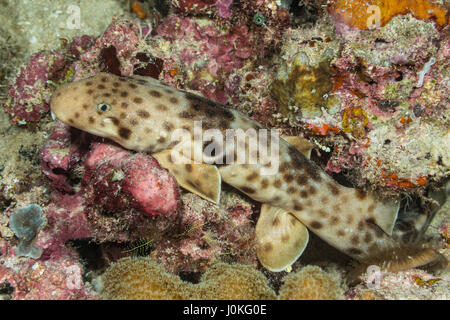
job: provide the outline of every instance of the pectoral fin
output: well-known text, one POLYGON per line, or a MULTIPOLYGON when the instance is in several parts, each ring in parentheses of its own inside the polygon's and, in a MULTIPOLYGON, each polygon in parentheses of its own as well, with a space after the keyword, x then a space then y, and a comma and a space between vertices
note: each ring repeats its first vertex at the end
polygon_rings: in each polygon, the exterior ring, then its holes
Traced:
POLYGON ((391 236, 393 232, 394 226, 397 219, 399 209, 400 205, 400 201, 397 202, 393 201, 380 201, 375 198, 373 194, 368 193, 368 200, 376 204, 374 211, 372 214, 375 219, 375 223, 386 233, 391 236))
POLYGON ((207 164, 196 164, 189 161, 182 161, 182 156, 172 153, 172 150, 165 150, 152 155, 157 159, 161 166, 167 169, 175 178, 181 187, 203 198, 216 204, 218 204, 220 200, 221 188, 221 177, 218 169, 216 166, 207 164))
POLYGON ((292 264, 300 257, 307 245, 309 238, 309 234, 307 228, 296 218, 290 213, 282 209, 263 204, 261 208, 261 213, 255 229, 257 248, 257 256, 262 265, 269 270, 276 272, 281 271, 292 264))
POLYGON ((313 144, 311 143, 306 139, 302 137, 298 136, 282 136, 283 139, 293 146, 304 155, 309 159, 310 159, 311 151, 313 148, 313 144))

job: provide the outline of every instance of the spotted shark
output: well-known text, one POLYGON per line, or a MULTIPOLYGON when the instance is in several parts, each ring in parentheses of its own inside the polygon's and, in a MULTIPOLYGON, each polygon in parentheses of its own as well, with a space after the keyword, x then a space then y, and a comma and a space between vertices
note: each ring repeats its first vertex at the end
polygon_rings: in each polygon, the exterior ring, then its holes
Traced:
MULTIPOLYGON (((300 257, 307 245, 310 230, 329 244, 360 262, 372 261, 374 254, 398 247, 398 243, 392 235, 399 208, 399 200, 383 200, 373 193, 340 185, 308 158, 309 147, 306 142, 297 137, 276 138, 272 136, 267 137, 265 142, 277 140, 278 152, 278 164, 273 174, 260 174, 267 163, 234 161, 221 163, 174 161, 174 150, 180 141, 171 139, 172 133, 179 129, 185 130, 194 144, 196 123, 201 123, 201 129, 214 129, 226 136, 228 130, 264 130, 263 126, 246 115, 229 107, 194 94, 176 89, 152 78, 136 76, 124 77, 106 73, 100 73, 92 77, 62 85, 56 89, 51 99, 51 112, 60 120, 71 126, 94 135, 110 139, 127 149, 151 154, 173 174, 181 187, 217 204, 220 198, 221 184, 225 182, 253 199, 262 203, 261 213, 255 229, 256 248, 258 259, 264 267, 272 271, 283 271, 300 257)), ((422 249, 418 264, 426 264, 436 257, 434 250, 422 249)), ((250 138, 241 143, 246 153, 251 154, 250 138)), ((224 150, 222 155, 236 152, 237 145, 224 150)))

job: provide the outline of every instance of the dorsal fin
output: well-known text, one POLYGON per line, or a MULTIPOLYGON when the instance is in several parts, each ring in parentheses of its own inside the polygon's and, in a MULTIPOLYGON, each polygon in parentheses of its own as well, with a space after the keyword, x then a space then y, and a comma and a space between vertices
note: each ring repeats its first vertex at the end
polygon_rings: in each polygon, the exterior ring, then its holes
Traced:
POLYGON ((191 161, 181 161, 181 156, 177 153, 170 150, 165 150, 152 155, 158 160, 158 161, 162 167, 167 169, 175 178, 180 186, 189 191, 196 194, 204 199, 212 202, 218 204, 220 200, 221 188, 221 176, 216 166, 207 164, 201 164, 191 163, 191 161), (175 159, 170 158, 173 155, 175 159))
POLYGON ((257 244, 257 256, 262 265, 269 270, 275 272, 282 271, 287 267, 294 263, 301 255, 306 247, 309 240, 309 234, 307 229, 300 221, 287 211, 282 209, 263 204, 261 208, 261 213, 255 229, 255 236, 257 244))
POLYGON ((128 77, 128 78, 142 84, 145 83, 150 85, 167 86, 166 84, 152 77, 147 76, 133 75, 132 75, 128 77))

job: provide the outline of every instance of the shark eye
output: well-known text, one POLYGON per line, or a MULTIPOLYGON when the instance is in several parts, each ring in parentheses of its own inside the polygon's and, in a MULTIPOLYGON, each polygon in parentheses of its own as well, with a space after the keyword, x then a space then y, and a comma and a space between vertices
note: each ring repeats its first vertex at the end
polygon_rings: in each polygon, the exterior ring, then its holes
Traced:
POLYGON ((96 106, 96 110, 99 112, 104 112, 109 111, 113 108, 109 105, 104 103, 101 103, 96 106))

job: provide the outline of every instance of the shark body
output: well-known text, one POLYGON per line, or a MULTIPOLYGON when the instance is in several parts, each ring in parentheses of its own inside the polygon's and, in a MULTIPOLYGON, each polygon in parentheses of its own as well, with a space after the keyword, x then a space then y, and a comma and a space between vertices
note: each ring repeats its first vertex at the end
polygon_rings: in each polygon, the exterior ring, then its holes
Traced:
MULTIPOLYGON (((297 260, 308 243, 308 230, 312 231, 329 244, 359 261, 370 260, 373 253, 383 248, 396 247, 396 241, 391 237, 399 206, 397 201, 380 201, 374 194, 342 186, 336 182, 311 161, 292 144, 283 139, 279 138, 279 165, 272 175, 260 175, 262 163, 224 163, 219 165, 186 163, 179 165, 169 158, 169 152, 175 145, 170 138, 175 129, 184 129, 195 137, 194 122, 201 122, 203 130, 214 128, 225 135, 228 129, 257 130, 264 129, 260 124, 238 111, 196 95, 173 88, 151 78, 137 77, 128 78, 100 72, 95 76, 59 87, 52 96, 51 109, 58 119, 72 126, 95 135, 111 139, 125 148, 154 155, 175 177, 181 186, 209 200, 217 203, 220 196, 220 182, 224 181, 255 200, 264 203, 256 228, 257 255, 260 261, 268 270, 281 271, 297 260)), ((252 152, 247 140, 243 147, 246 152, 252 152)))

